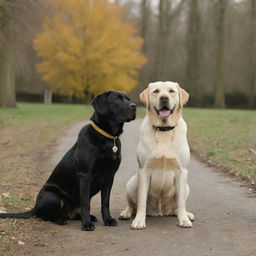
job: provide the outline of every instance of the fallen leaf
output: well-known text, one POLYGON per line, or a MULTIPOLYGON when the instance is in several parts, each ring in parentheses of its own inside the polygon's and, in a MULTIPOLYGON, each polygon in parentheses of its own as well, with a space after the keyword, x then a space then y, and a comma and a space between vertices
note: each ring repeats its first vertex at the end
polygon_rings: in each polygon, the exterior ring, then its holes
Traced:
POLYGON ((252 149, 249 150, 249 151, 254 154, 256 155, 256 150, 252 149))
POLYGON ((23 246, 26 244, 22 241, 18 241, 18 245, 23 246))
POLYGON ((7 209, 3 207, 0 206, 0 213, 7 213, 7 209))
POLYGON ((10 198, 10 193, 7 192, 5 193, 0 194, 2 195, 2 197, 6 198, 10 198))

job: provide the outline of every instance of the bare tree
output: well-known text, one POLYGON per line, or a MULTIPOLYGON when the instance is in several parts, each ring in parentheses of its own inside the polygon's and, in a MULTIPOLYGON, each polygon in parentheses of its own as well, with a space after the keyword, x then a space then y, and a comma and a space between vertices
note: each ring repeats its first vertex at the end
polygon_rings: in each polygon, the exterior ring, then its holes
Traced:
POLYGON ((168 69, 167 52, 169 41, 168 39, 170 34, 170 27, 173 21, 180 12, 185 1, 186 0, 181 0, 174 8, 174 1, 172 0, 159 0, 158 11, 159 9, 158 20, 158 34, 157 41, 158 39, 157 52, 157 79, 159 80, 163 80, 167 79, 168 73, 167 75, 168 69))
POLYGON ((14 65, 12 59, 12 43, 10 37, 12 27, 11 16, 11 11, 9 7, 5 1, 1 1, 0 4, 0 43, 0 107, 16 107, 15 86, 14 69, 14 65))
POLYGON ((199 0, 189 0, 189 7, 187 31, 186 39, 187 51, 186 79, 186 87, 188 87, 191 95, 196 102, 200 105, 201 97, 201 93, 202 91, 200 87, 200 67, 201 49, 202 45, 201 34, 201 16, 199 8, 199 0))
MULTIPOLYGON (((150 45, 148 36, 149 32, 150 22, 151 22, 150 17, 152 13, 151 14, 151 9, 150 0, 141 0, 138 6, 139 14, 138 25, 140 33, 141 36, 144 41, 142 47, 142 51, 148 60, 149 58, 149 51, 147 50, 152 50, 150 45)), ((140 71, 139 81, 138 86, 132 91, 131 96, 135 101, 139 100, 138 94, 145 88, 149 82, 149 73, 150 63, 148 62, 143 66, 140 71)))
POLYGON ((141 36, 144 40, 142 51, 146 54, 147 50, 147 45, 146 36, 148 28, 149 22, 149 14, 150 16, 149 5, 148 7, 149 3, 148 0, 141 0, 140 12, 141 20, 141 36))
POLYGON ((217 108, 225 108, 225 81, 224 81, 225 63, 224 40, 225 36, 225 28, 224 30, 226 12, 228 1, 229 0, 217 0, 216 5, 216 12, 217 10, 215 23, 216 41, 216 79, 214 96, 214 106, 217 108))
POLYGON ((256 50, 256 0, 251 0, 250 3, 250 33, 249 50, 250 48, 249 54, 250 82, 250 89, 249 106, 250 108, 254 108, 256 105, 256 58, 255 54, 256 50))
POLYGON ((16 107, 15 84, 15 70, 17 67, 22 69, 26 60, 19 57, 21 52, 23 52, 27 44, 33 45, 32 44, 33 35, 38 31, 39 24, 41 24, 41 19, 45 13, 44 12, 42 7, 46 5, 43 0, 0 0, 0 107, 16 107))
MULTIPOLYGON (((148 28, 150 24, 150 5, 148 0, 141 0, 140 7, 140 15, 141 19, 140 26, 140 34, 144 41, 142 46, 142 50, 145 56, 148 56, 148 40, 147 36, 148 32, 148 28)), ((148 82, 148 75, 149 67, 150 66, 146 65, 141 69, 140 74, 139 85, 137 89, 134 91, 138 92, 141 91, 145 87, 148 82)))

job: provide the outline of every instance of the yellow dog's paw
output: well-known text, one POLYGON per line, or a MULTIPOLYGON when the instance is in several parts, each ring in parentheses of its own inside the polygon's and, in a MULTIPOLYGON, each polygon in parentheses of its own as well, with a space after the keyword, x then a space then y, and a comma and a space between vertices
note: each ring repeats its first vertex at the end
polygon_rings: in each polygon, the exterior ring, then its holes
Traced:
POLYGON ((146 225, 145 218, 135 218, 133 222, 132 223, 131 228, 137 230, 146 228, 146 225))
MULTIPOLYGON (((179 225, 179 226, 185 228, 191 228, 193 226, 191 221, 187 213, 188 212, 185 212, 178 215, 179 225)), ((192 217, 192 215, 189 216, 192 217)))

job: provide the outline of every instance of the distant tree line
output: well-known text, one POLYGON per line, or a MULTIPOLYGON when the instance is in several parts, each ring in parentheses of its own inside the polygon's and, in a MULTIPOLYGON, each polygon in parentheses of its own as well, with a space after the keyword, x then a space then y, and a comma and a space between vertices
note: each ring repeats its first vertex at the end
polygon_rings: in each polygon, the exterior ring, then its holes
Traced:
MULTIPOLYGON (((256 108, 256 0, 160 0, 156 1, 150 0, 116 0, 115 3, 125 8, 123 19, 133 23, 137 28, 140 35, 144 40, 141 50, 147 58, 147 64, 141 69, 137 87, 132 93, 133 98, 138 99, 138 93, 147 86, 149 82, 160 80, 167 80, 176 81, 190 93, 190 104, 194 106, 219 107, 217 108, 231 107, 256 108)), ((56 1, 50 0, 0 0, 0 106, 10 107, 15 105, 15 90, 20 95, 26 93, 39 95, 49 88, 49 84, 42 81, 36 70, 36 64, 41 61, 34 51, 33 41, 36 35, 42 31, 42 24, 45 17, 51 15, 53 10, 47 3, 56 1)), ((72 101, 72 95, 66 95, 64 100, 72 101)), ((61 100, 61 96, 57 95, 56 99, 61 100)), ((46 98, 50 96, 46 93, 46 98)))
POLYGON ((119 4, 126 6, 128 13, 127 18, 136 20, 141 30, 141 36, 145 39, 143 50, 148 59, 148 64, 141 70, 140 85, 134 92, 134 96, 151 81, 162 80, 178 81, 182 86, 188 90, 191 96, 190 104, 194 106, 213 106, 219 108, 230 106, 256 108, 256 0, 243 0, 239 1, 231 0, 159 0, 158 2, 149 0, 134 1, 130 0, 119 0, 119 4))

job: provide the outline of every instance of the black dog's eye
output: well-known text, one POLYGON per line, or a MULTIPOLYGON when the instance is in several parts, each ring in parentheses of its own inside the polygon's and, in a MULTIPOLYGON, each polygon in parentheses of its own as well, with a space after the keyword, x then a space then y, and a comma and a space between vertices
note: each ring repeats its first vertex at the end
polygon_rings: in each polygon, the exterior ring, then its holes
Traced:
POLYGON ((152 92, 154 93, 159 93, 159 89, 157 89, 152 92))
POLYGON ((169 92, 171 93, 173 93, 176 92, 172 89, 171 88, 169 92))

